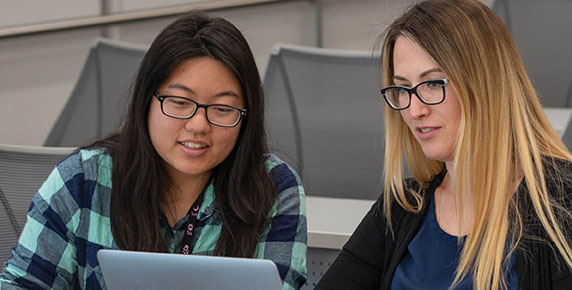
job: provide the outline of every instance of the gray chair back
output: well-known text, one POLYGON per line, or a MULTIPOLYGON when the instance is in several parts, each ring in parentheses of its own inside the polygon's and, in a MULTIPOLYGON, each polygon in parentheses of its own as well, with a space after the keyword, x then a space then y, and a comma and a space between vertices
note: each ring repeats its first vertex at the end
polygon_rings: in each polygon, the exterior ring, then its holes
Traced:
POLYGON ((44 146, 75 147, 83 145, 101 138, 117 130, 119 126, 128 102, 130 84, 134 79, 140 63, 147 49, 146 46, 114 41, 99 38, 94 41, 82 71, 68 101, 47 138, 44 146))
POLYGON ((521 55, 534 85, 540 96, 543 106, 558 107, 572 107, 572 34, 569 30, 572 26, 572 18, 570 14, 572 10, 572 1, 566 0, 495 0, 493 8, 503 21, 507 25, 521 55))
POLYGON ((16 246, 17 241, 26 221, 26 215, 34 195, 59 161, 72 152, 75 148, 60 148, 8 145, 0 144, 0 263, 2 263, 10 257, 10 249, 16 246))
POLYGON ((307 274, 308 278, 306 282, 300 290, 310 290, 315 288, 315 287, 334 261, 338 255, 342 251, 339 249, 321 248, 317 248, 309 247, 307 250, 307 274))
POLYGON ((267 131, 271 151, 294 166, 300 173, 307 195, 343 198, 377 199, 381 182, 383 149, 383 117, 382 112, 383 100, 379 92, 380 87, 379 56, 367 51, 347 51, 288 45, 276 45, 272 51, 264 78, 265 112, 267 131))

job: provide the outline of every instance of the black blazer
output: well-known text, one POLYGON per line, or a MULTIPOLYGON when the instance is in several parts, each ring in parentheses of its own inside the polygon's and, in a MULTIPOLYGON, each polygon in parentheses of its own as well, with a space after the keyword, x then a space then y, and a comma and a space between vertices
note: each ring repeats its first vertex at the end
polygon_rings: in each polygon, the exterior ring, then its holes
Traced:
MULTIPOLYGON (((385 218, 381 214, 381 198, 374 204, 343 248, 339 255, 315 288, 316 290, 335 289, 365 289, 378 290, 391 289, 391 284, 395 270, 402 258, 410 242, 414 238, 422 223, 430 200, 436 189, 443 179, 445 171, 434 177, 423 194, 425 203, 422 210, 418 215, 406 211, 395 203, 392 206, 392 214, 394 237, 387 231, 385 218)), ((523 217, 525 233, 517 248, 516 255, 516 265, 520 290, 572 290, 572 273, 559 256, 555 255, 547 244, 535 241, 533 237, 546 237, 533 210, 525 185, 521 184, 516 194, 517 203, 523 217)), ((568 211, 572 211, 572 184, 565 184, 565 206, 568 211)), ((546 171, 548 191, 553 192, 557 183, 550 178, 552 172, 546 171)), ((559 165, 565 167, 572 173, 572 163, 559 161, 559 165)), ((568 233, 572 233, 572 229, 564 229, 568 233)))

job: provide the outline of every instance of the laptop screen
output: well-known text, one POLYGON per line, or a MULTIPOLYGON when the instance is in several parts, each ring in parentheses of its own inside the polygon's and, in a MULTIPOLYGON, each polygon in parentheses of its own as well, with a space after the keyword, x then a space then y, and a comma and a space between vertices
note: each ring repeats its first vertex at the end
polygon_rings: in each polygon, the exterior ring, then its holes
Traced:
POLYGON ((191 290, 200 289, 225 290, 229 289, 236 290, 282 290, 282 283, 275 264, 270 260, 208 256, 122 251, 118 250, 100 250, 97 254, 103 276, 107 289, 112 290, 137 289, 163 289, 167 290, 184 289, 191 290))

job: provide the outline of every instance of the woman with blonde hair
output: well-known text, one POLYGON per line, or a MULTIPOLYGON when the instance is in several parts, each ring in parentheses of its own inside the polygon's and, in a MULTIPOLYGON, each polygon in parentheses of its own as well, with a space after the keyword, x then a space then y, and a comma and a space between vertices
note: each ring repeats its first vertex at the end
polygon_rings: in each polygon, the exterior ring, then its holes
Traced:
POLYGON ((385 34, 381 58, 384 86, 381 92, 387 104, 385 111, 386 146, 384 176, 384 193, 363 220, 319 284, 315 289, 540 289, 572 289, 572 157, 549 124, 520 57, 507 29, 493 11, 477 0, 427 0, 414 5, 390 25, 385 34), (404 180, 404 157, 414 177, 404 180))

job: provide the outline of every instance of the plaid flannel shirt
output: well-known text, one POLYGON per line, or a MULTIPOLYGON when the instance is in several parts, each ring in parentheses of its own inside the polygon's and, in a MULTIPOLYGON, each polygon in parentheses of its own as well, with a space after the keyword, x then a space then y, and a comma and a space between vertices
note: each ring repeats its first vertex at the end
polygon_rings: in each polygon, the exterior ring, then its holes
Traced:
MULTIPOLYGON (((112 235, 110 223, 110 206, 112 163, 111 157, 101 148, 76 152, 59 163, 35 195, 28 213, 28 219, 18 242, 0 277, 0 289, 106 289, 96 256, 97 251, 101 249, 118 249, 112 235)), ((306 281, 306 247, 307 237, 304 190, 296 172, 277 157, 269 153, 265 164, 275 181, 277 189, 277 200, 268 215, 270 221, 260 234, 260 241, 255 249, 254 258, 262 258, 275 261, 285 289, 298 289, 306 281)), ((221 230, 221 218, 214 202, 216 198, 212 181, 204 191, 204 200, 200 209, 192 245, 194 254, 212 255, 221 230)), ((164 217, 160 222, 169 245, 170 252, 180 252, 187 216, 171 228, 164 217)))

